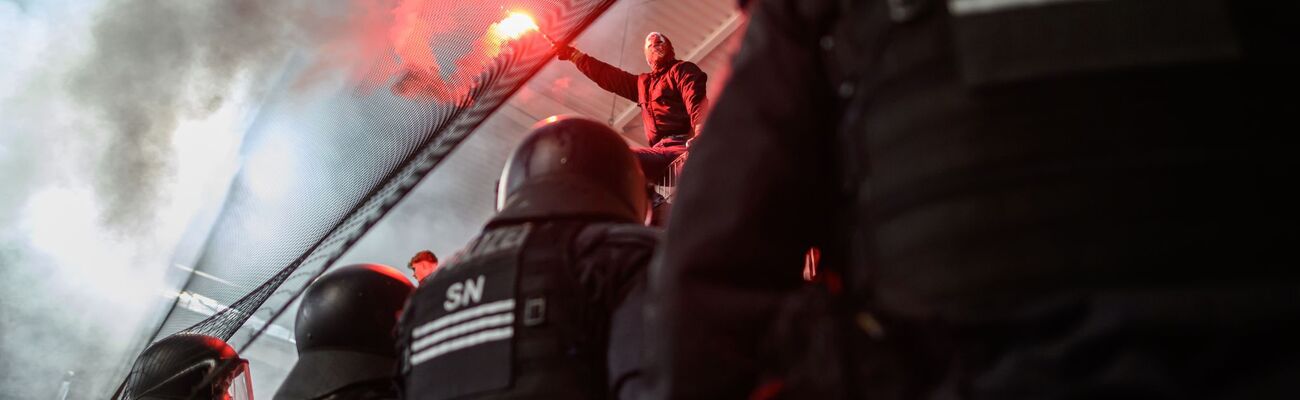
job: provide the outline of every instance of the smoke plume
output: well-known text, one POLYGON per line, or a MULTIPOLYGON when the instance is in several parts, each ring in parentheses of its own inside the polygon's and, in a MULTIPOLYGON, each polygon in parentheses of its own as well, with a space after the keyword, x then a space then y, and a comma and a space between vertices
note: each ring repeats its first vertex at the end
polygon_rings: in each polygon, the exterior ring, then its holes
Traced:
POLYGON ((246 0, 198 1, 133 0, 110 2, 103 7, 92 30, 93 48, 87 58, 70 75, 68 91, 88 113, 95 117, 111 140, 106 140, 94 185, 104 207, 105 222, 114 227, 138 229, 149 225, 159 204, 162 181, 174 166, 170 139, 182 119, 201 119, 217 111, 226 101, 235 80, 246 77, 261 78, 278 66, 298 31, 289 19, 301 13, 298 2, 246 0))
POLYGON ((302 46, 312 23, 323 20, 306 12, 308 1, 197 0, 191 1, 131 0, 101 1, 64 1, 34 2, 0 1, 0 36, 6 39, 0 59, 0 218, 0 371, 0 399, 59 398, 65 391, 69 399, 108 398, 143 338, 141 333, 164 305, 172 254, 196 211, 213 201, 211 194, 224 186, 237 166, 238 141, 263 91, 292 49, 302 46))
POLYGON ((0 65, 0 289, 0 399, 58 398, 65 391, 68 399, 106 399, 170 300, 163 296, 187 276, 171 267, 178 247, 195 246, 182 240, 203 240, 189 223, 200 210, 211 210, 238 167, 240 140, 268 89, 292 57, 306 58, 310 67, 291 85, 303 94, 320 83, 344 79, 365 89, 380 89, 418 99, 450 101, 463 95, 468 83, 509 39, 493 33, 492 24, 507 15, 495 2, 435 0, 52 0, 46 1, 0 0, 0 36, 4 42, 0 65), (435 35, 484 33, 464 41, 469 47, 434 53, 428 45, 435 35))

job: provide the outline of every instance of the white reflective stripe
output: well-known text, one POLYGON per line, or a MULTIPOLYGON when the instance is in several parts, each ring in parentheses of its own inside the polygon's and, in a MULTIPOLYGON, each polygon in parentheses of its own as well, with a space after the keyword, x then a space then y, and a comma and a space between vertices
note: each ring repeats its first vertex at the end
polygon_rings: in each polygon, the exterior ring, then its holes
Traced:
POLYGON ((418 352, 427 347, 443 340, 466 333, 487 328, 509 325, 514 321, 514 314, 511 312, 491 315, 468 321, 460 324, 454 325, 424 337, 414 342, 412 346, 413 351, 418 352))
POLYGON ((454 324, 462 321, 479 317, 484 315, 493 314, 508 310, 513 310, 516 301, 512 298, 484 304, 449 314, 443 316, 428 323, 416 327, 413 331, 413 337, 417 338, 448 325, 454 324))
POLYGON ((483 331, 475 334, 463 337, 446 342, 417 353, 411 357, 411 365, 414 366, 447 353, 465 348, 482 344, 489 342, 507 339, 512 337, 513 333, 513 328, 508 326, 502 328, 483 331))
POLYGON ((952 15, 957 16, 978 14, 995 12, 1007 9, 1043 6, 1061 3, 1065 3, 1089 1, 1111 1, 1109 0, 949 0, 949 8, 952 15))

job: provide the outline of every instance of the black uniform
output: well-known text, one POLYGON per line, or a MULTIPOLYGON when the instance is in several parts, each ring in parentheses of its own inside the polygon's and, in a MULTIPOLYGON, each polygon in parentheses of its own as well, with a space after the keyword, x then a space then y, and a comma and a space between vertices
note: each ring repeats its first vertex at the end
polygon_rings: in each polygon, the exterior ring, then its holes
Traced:
POLYGON ((176 399, 211 400, 249 400, 253 399, 251 378, 247 360, 240 358, 234 349, 222 339, 207 335, 187 333, 177 333, 150 344, 135 360, 125 382, 111 398, 115 400, 153 400, 176 399))
POLYGON ((572 117, 551 117, 538 124, 513 152, 499 181, 496 216, 461 253, 422 284, 405 311, 399 331, 403 356, 401 378, 407 399, 485 398, 490 399, 546 398, 591 399, 635 389, 639 385, 641 298, 645 267, 655 244, 655 232, 636 223, 646 218, 645 182, 635 158, 616 131, 594 120, 572 117))
POLYGON ((656 241, 652 229, 637 225, 574 219, 493 222, 456 259, 425 280, 406 309, 399 330, 404 353, 402 376, 406 399, 484 398, 489 399, 538 398, 590 399, 606 397, 607 379, 613 391, 639 377, 640 345, 625 345, 620 341, 640 339, 629 334, 637 331, 626 324, 610 333, 611 315, 627 307, 639 318, 641 304, 622 301, 644 281, 644 270, 656 241), (607 354, 607 347, 627 350, 607 354), (609 371, 604 367, 609 356, 609 371))
POLYGON ((397 398, 397 391, 393 384, 398 357, 395 347, 395 330, 398 316, 415 287, 395 268, 377 264, 357 264, 337 268, 312 282, 303 295, 294 324, 295 342, 299 357, 274 395, 274 400, 372 400, 397 398))
POLYGON ((764 366, 774 351, 762 338, 800 284, 800 256, 811 246, 822 247, 825 266, 844 275, 844 290, 831 307, 842 352, 821 360, 826 373, 843 373, 857 395, 875 398, 1235 398, 1296 397, 1300 355, 1293 340, 1300 321, 1300 269, 1296 269, 1296 183, 1297 40, 1296 5, 1287 2, 1194 0, 1186 1, 761 0, 749 8, 752 18, 730 77, 682 177, 661 263, 651 271, 652 353, 659 398, 741 398, 758 385, 764 366))

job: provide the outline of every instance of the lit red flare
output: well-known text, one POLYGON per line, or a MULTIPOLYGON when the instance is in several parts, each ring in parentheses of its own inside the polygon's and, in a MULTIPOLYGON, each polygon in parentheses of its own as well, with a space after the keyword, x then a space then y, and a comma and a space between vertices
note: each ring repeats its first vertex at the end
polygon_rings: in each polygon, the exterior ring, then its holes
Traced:
POLYGON ((473 81, 493 60, 520 40, 540 31, 531 9, 517 9, 503 13, 501 0, 472 1, 450 0, 351 0, 352 10, 330 30, 321 34, 328 36, 318 50, 320 55, 297 80, 295 87, 304 88, 329 77, 336 71, 347 71, 350 79, 363 93, 374 89, 387 87, 394 93, 408 98, 441 102, 455 102, 464 97, 473 86, 473 81), (495 15, 502 17, 494 23, 462 16, 468 15, 495 15))
POLYGON ((508 42, 519 39, 528 33, 538 31, 538 26, 530 15, 520 12, 511 12, 502 20, 489 26, 481 40, 477 41, 469 52, 458 58, 449 71, 441 67, 433 58, 426 38, 422 38, 417 48, 397 49, 404 62, 404 71, 391 89, 394 93, 405 97, 441 101, 454 101, 467 93, 470 88, 470 82, 492 58, 496 56, 508 42))
POLYGON ((492 26, 493 31, 504 38, 517 39, 521 37, 529 31, 538 31, 539 27, 529 15, 519 12, 512 12, 506 18, 492 26))

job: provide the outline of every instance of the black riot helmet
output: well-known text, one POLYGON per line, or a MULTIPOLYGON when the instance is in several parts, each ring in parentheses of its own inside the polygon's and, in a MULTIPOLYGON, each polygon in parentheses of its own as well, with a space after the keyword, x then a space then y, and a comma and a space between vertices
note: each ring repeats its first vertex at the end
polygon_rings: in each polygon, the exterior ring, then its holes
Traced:
POLYGON ((359 264, 342 267, 324 275, 309 286, 303 295, 294 330, 299 358, 276 394, 274 399, 316 399, 359 386, 376 384, 386 386, 396 372, 397 360, 394 332, 402 308, 415 287, 395 268, 376 264, 359 264))
POLYGON ((643 222, 647 207, 647 200, 644 176, 636 159, 620 135, 604 124, 584 117, 549 117, 534 127, 532 131, 515 150, 502 173, 497 194, 498 220, 567 217, 603 217, 629 222, 643 222))
POLYGON ((133 365, 121 398, 128 400, 252 400, 252 389, 246 360, 240 359, 234 349, 221 339, 211 336, 195 334, 176 334, 153 343, 138 357, 133 365))

